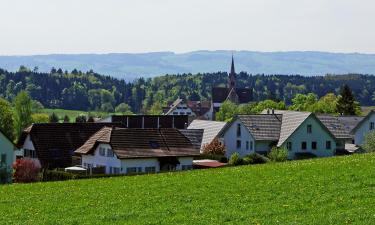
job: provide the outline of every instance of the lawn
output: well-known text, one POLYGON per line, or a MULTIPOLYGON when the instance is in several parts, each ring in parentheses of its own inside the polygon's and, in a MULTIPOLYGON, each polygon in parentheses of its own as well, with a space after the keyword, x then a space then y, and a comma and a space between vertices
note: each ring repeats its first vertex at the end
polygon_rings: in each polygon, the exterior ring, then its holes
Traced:
POLYGON ((0 187, 0 209, 1 223, 8 224, 347 224, 375 224, 375 154, 363 154, 359 155, 273 164, 233 167, 216 169, 137 176, 59 182, 9 185, 0 187))
POLYGON ((59 120, 63 120, 64 116, 67 115, 70 119, 71 122, 75 122, 75 119, 77 116, 84 115, 88 118, 89 114, 95 117, 105 117, 109 115, 109 113, 99 112, 89 112, 74 110, 56 109, 51 109, 45 108, 47 109, 44 109, 40 112, 45 113, 50 115, 53 113, 54 113, 61 119, 59 120))

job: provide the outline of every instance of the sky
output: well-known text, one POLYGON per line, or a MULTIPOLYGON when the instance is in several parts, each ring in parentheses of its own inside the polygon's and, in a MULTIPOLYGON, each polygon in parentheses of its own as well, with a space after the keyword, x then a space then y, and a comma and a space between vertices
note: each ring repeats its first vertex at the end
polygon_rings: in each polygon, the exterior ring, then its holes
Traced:
POLYGON ((369 0, 31 0, 0 0, 0 55, 27 55, 61 53, 99 53, 126 52, 131 53, 169 51, 180 53, 198 50, 226 50, 275 51, 318 51, 375 53, 375 0, 369 0))

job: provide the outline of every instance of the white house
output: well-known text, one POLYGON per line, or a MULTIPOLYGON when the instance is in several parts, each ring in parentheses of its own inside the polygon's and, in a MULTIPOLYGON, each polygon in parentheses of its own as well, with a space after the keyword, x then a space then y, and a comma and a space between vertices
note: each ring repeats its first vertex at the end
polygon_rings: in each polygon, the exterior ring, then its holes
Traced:
POLYGON ((166 115, 184 115, 193 116, 195 117, 196 115, 190 107, 188 107, 187 103, 183 99, 179 98, 173 102, 169 107, 168 111, 163 114, 166 115))
POLYGON ((183 135, 179 130, 170 128, 159 129, 115 128, 105 127, 92 136, 88 141, 74 152, 82 156, 82 166, 86 168, 100 167, 105 168, 105 173, 110 174, 148 173, 153 173, 162 171, 185 170, 192 169, 193 157, 199 155, 199 149, 195 148, 188 138, 183 135))
POLYGON ((309 112, 305 112, 285 111, 279 110, 272 113, 266 111, 262 114, 250 115, 239 115, 230 123, 226 127, 220 134, 227 150, 227 157, 230 157, 235 152, 239 153, 241 157, 255 152, 263 154, 267 153, 274 147, 285 147, 289 152, 289 159, 299 158, 304 155, 308 155, 322 157, 331 156, 335 154, 336 148, 336 140, 334 136, 314 114, 309 112))
POLYGON ((361 120, 351 131, 351 132, 354 137, 354 143, 352 144, 355 144, 359 146, 363 145, 365 140, 365 136, 369 133, 374 131, 375 129, 375 112, 373 111, 371 111, 368 115, 361 120))

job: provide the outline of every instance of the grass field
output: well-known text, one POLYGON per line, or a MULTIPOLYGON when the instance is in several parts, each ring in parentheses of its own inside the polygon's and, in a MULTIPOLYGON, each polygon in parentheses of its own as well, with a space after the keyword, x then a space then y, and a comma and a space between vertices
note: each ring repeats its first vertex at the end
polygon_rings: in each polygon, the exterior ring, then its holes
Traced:
POLYGON ((0 209, 1 223, 6 224, 367 224, 375 224, 375 154, 363 154, 359 155, 273 164, 246 166, 162 174, 59 182, 9 185, 0 187, 0 209))
POLYGON ((75 119, 77 116, 84 115, 88 118, 89 114, 96 117, 100 117, 104 118, 105 116, 109 115, 109 113, 99 112, 90 112, 74 110, 56 109, 44 109, 40 112, 43 113, 45 113, 50 115, 54 112, 60 119, 60 120, 64 120, 63 119, 66 114, 70 119, 71 122, 75 122, 75 119))

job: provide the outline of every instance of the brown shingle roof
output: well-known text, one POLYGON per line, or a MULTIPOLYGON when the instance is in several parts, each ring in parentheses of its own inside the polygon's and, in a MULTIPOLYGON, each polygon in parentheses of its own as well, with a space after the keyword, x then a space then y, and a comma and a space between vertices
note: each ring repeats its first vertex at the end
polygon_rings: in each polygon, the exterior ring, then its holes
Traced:
POLYGON ((95 143, 106 143, 110 144, 117 157, 121 159, 130 158, 166 157, 169 156, 194 156, 199 155, 199 150, 195 148, 188 138, 183 135, 179 130, 170 128, 162 129, 141 129, 135 128, 131 129, 123 128, 104 128, 100 131, 100 134, 93 135, 85 144, 75 151, 75 153, 82 154, 90 154, 95 148, 95 143), (110 140, 108 143, 108 134, 110 136, 110 140))
POLYGON ((75 150, 81 146, 94 134, 102 128, 106 126, 120 126, 119 124, 111 123, 43 123, 39 124, 34 124, 30 127, 24 130, 18 143, 18 146, 22 146, 28 135, 30 135, 32 141, 36 151, 37 156, 43 167, 56 168, 71 166, 72 156, 75 150))
POLYGON ((350 132, 349 134, 349 129, 346 128, 344 124, 340 121, 339 117, 335 116, 327 115, 317 115, 318 118, 329 130, 337 139, 350 139, 351 137, 350 132))

